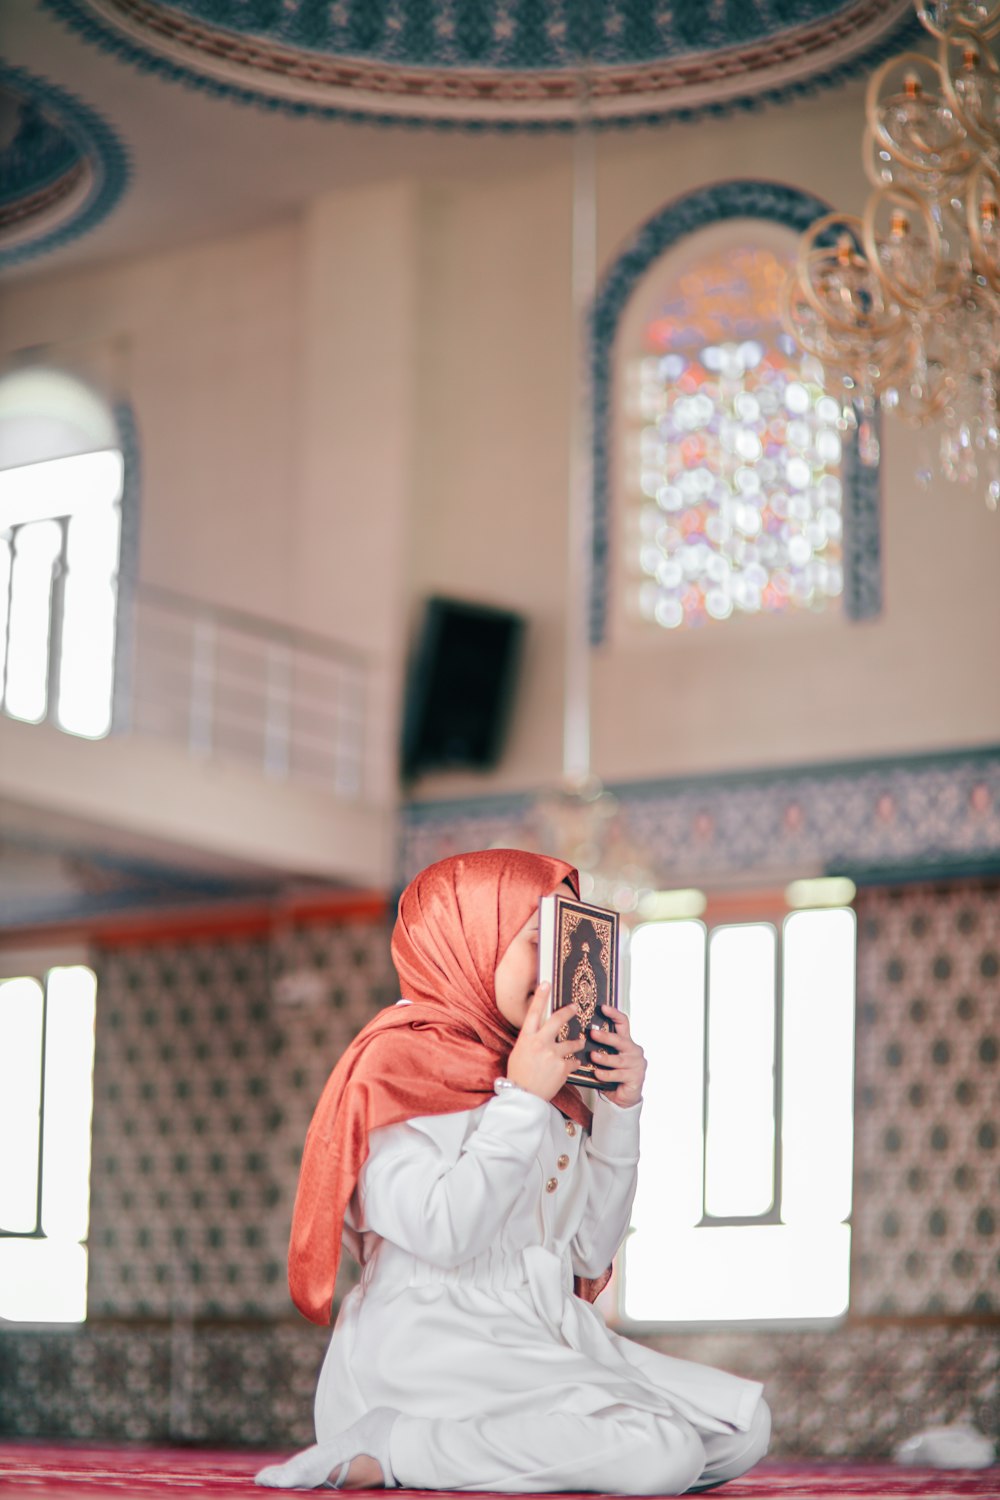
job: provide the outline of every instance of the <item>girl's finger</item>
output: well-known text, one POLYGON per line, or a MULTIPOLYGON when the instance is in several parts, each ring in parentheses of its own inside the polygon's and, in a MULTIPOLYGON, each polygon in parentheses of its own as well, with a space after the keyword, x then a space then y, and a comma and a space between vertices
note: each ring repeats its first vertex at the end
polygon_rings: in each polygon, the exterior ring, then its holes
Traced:
POLYGON ((601 1046, 612 1048, 622 1057, 629 1056, 637 1058, 644 1056, 642 1048, 631 1037, 597 1028, 592 1028, 592 1039, 601 1046))
POLYGON ((542 1028, 545 1018, 551 986, 549 982, 545 981, 539 985, 530 1003, 521 1028, 522 1033, 532 1034, 537 1032, 542 1028))
POLYGON ((626 1083, 630 1081, 636 1081, 634 1073, 629 1070, 611 1067, 594 1062, 595 1071, 599 1073, 603 1081, 616 1081, 626 1083))
POLYGON ((592 1034, 591 1042, 600 1050, 605 1051, 614 1059, 624 1065, 627 1061, 638 1063, 643 1056, 636 1044, 630 1041, 609 1036, 605 1033, 592 1034))
MULTIPOLYGON (((564 1006, 555 1010, 552 1014, 539 1028, 543 1034, 548 1033, 554 1040, 562 1028, 573 1015, 573 1006, 564 1006)), ((550 989, 550 985, 546 985, 546 990, 550 989)))
POLYGON ((602 1013, 613 1020, 613 1029, 626 1037, 630 1037, 630 1025, 628 1016, 625 1012, 613 1006, 606 1005, 601 1007, 602 1013))

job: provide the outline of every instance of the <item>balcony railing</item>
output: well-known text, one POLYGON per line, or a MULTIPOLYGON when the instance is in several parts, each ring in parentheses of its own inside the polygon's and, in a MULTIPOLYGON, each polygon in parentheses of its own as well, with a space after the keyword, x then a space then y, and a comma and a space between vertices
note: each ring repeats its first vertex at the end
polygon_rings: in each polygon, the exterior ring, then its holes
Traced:
POLYGON ((268 776, 310 782, 349 800, 361 797, 365 790, 368 667, 361 655, 316 636, 234 610, 209 605, 170 590, 146 585, 139 590, 131 609, 133 650, 127 691, 122 693, 128 727, 135 733, 185 744, 194 756, 216 755, 254 765, 268 776))
POLYGON ((81 592, 69 545, 67 518, 22 525, 0 539, 0 710, 11 717, 96 739, 110 732, 154 737, 185 746, 191 754, 241 761, 271 777, 311 783, 349 801, 375 793, 368 706, 371 676, 368 662, 358 653, 323 638, 246 613, 205 603, 168 589, 144 584, 119 600, 116 643, 116 585, 106 577, 81 592))

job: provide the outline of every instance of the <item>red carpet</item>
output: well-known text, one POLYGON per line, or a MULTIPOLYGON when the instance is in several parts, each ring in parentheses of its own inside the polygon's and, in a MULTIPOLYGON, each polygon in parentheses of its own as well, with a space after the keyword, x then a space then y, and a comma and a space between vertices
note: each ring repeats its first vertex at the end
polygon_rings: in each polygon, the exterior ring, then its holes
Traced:
MULTIPOLYGON (((207 1500, 211 1497, 277 1495, 252 1486, 254 1470, 282 1455, 178 1449, 47 1445, 26 1442, 0 1444, 0 1495, 34 1497, 38 1500, 99 1500, 103 1496, 126 1500, 159 1500, 171 1495, 180 1500, 207 1500)), ((726 1500, 811 1500, 815 1497, 861 1497, 865 1500, 902 1497, 930 1497, 934 1500, 1000 1500, 1000 1467, 974 1472, 915 1470, 877 1464, 796 1464, 766 1463, 749 1475, 714 1492, 726 1500)), ((428 1493, 397 1491, 398 1496, 428 1493)))

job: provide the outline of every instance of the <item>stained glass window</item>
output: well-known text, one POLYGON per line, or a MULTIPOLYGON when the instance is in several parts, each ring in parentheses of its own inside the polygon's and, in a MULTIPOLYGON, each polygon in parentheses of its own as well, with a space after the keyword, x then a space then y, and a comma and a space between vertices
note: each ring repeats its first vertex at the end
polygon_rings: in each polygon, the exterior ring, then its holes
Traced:
POLYGON ((641 347, 626 369, 625 436, 627 507, 626 551, 630 612, 655 625, 675 629, 745 614, 823 609, 842 594, 842 405, 824 390, 822 366, 801 351, 782 327, 778 300, 789 260, 768 246, 743 244, 705 255, 676 279, 641 327, 641 347))

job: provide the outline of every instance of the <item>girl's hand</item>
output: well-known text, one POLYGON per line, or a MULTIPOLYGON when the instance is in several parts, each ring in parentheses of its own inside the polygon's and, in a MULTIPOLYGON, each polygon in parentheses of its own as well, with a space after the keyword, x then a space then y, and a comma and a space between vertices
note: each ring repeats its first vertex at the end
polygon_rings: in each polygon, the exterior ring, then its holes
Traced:
POLYGON ((618 1082, 617 1089, 606 1092, 605 1097, 624 1109, 640 1101, 647 1066, 642 1048, 631 1038, 629 1018, 625 1013, 611 1006, 601 1006, 603 1013, 614 1021, 615 1030, 611 1032, 606 1021, 603 1027, 591 1027, 591 1046, 597 1045, 603 1050, 590 1052, 596 1074, 601 1082, 618 1082))
POLYGON ((584 1045, 583 1038, 558 1042, 558 1034, 565 1022, 565 1017, 558 1011, 546 1019, 546 1012, 551 986, 547 982, 538 986, 507 1063, 507 1077, 521 1088, 547 1101, 552 1099, 564 1085, 584 1045))

